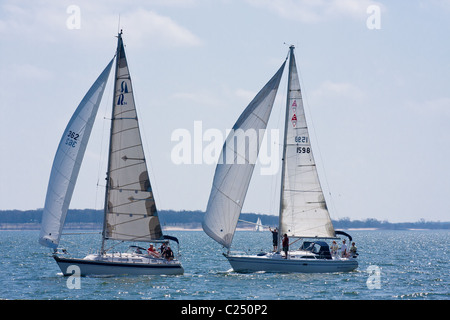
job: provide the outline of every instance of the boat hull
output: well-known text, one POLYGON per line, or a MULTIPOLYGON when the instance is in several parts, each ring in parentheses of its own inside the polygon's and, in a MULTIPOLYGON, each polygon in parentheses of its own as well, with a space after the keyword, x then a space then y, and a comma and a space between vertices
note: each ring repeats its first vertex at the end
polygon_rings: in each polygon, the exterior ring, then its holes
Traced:
POLYGON ((349 272, 355 270, 358 266, 358 262, 354 259, 285 259, 280 257, 268 256, 225 255, 234 271, 239 272, 256 272, 261 271, 270 272, 293 273, 322 273, 349 272))
POLYGON ((65 258, 57 256, 53 256, 64 276, 69 276, 74 275, 74 266, 79 267, 79 276, 104 276, 127 275, 180 275, 184 273, 184 270, 181 264, 177 261, 162 261, 162 259, 154 263, 151 262, 147 263, 110 261, 106 259, 102 260, 99 259, 95 260, 87 259, 65 258))

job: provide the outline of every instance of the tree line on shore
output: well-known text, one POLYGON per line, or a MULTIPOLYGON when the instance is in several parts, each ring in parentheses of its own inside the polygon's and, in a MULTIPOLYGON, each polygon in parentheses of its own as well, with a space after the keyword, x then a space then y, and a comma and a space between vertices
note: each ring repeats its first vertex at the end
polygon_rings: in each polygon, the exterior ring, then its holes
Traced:
MULTIPOLYGON (((408 229, 450 229, 450 222, 430 221, 426 221, 422 219, 416 222, 409 222, 393 223, 386 221, 380 221, 375 219, 355 220, 351 220, 348 218, 344 218, 337 220, 333 220, 334 229, 365 228, 371 228, 397 230, 408 229)), ((189 211, 159 210, 159 216, 162 226, 175 226, 189 228, 197 228, 201 227, 201 222, 203 218, 204 212, 200 211, 189 211)), ((42 217, 43 209, 38 209, 34 210, 0 210, 0 224, 40 224, 42 217)), ((88 223, 101 225, 103 222, 103 210, 87 209, 70 209, 66 219, 66 223, 88 223)), ((269 226, 274 227, 278 226, 278 216, 250 213, 242 213, 237 227, 253 227, 259 217, 263 226, 269 226)))

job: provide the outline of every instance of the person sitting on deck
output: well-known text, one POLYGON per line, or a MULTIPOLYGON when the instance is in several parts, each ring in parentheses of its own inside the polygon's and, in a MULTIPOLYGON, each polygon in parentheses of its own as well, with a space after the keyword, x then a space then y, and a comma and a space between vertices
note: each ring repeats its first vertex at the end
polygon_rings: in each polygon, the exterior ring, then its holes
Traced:
POLYGON ((356 257, 358 255, 357 251, 357 247, 355 246, 355 242, 352 242, 352 245, 350 249, 349 250, 349 257, 356 257))
POLYGON ((166 248, 167 243, 163 243, 160 247, 160 254, 163 255, 166 248))
POLYGON ((149 255, 156 258, 160 257, 159 253, 156 251, 152 244, 150 244, 149 248, 147 250, 148 255, 149 255))
POLYGON ((173 260, 174 256, 173 252, 168 244, 166 248, 164 251, 164 258, 165 258, 169 261, 173 260))
POLYGON ((334 241, 333 239, 332 244, 330 248, 331 250, 331 254, 334 258, 337 254, 338 250, 338 246, 335 240, 334 241))

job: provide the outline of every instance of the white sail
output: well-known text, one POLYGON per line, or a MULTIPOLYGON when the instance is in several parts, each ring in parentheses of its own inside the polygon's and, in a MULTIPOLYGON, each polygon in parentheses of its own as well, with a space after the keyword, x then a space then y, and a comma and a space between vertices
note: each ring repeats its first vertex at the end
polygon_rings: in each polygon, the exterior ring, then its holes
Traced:
POLYGON ((212 188, 202 226, 204 231, 214 240, 226 247, 230 247, 255 164, 263 134, 260 130, 265 130, 278 88, 285 64, 285 61, 272 79, 267 83, 250 103, 238 119, 224 144, 215 173, 212 188))
POLYGON ((110 71, 114 59, 113 58, 84 97, 69 122, 60 141, 54 160, 49 181, 48 187, 42 219, 41 230, 39 238, 40 244, 52 248, 57 248, 66 216, 87 144, 110 71))
POLYGON ((260 218, 258 218, 257 221, 255 228, 255 231, 263 231, 263 228, 262 223, 260 218))
POLYGON ((320 183, 317 171, 304 111, 299 79, 292 47, 290 57, 288 94, 286 108, 285 148, 283 166, 282 189, 280 215, 280 234, 297 237, 335 237, 334 231, 320 183))
POLYGON ((117 62, 111 132, 107 184, 107 191, 105 203, 105 219, 103 237, 107 239, 139 241, 147 241, 161 238, 162 234, 145 159, 140 133, 134 98, 133 89, 121 35, 119 34, 117 57, 117 62))

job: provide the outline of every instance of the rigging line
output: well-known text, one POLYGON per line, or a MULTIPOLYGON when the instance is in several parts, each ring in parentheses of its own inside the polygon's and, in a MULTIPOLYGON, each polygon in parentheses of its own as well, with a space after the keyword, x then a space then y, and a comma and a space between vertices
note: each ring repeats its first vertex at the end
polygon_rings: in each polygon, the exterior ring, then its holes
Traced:
POLYGON ((270 227, 269 225, 265 225, 261 224, 261 225, 257 223, 244 220, 240 219, 237 220, 240 222, 242 222, 255 225, 265 227, 270 227))
POLYGON ((101 234, 101 232, 99 231, 97 232, 87 232, 71 233, 63 233, 60 235, 78 235, 93 234, 101 234))
MULTIPOLYGON (((278 146, 277 154, 279 161, 277 173, 272 175, 271 191, 272 199, 270 208, 271 212, 277 212, 279 209, 279 205, 280 201, 282 201, 280 192, 278 192, 281 187, 281 166, 284 166, 283 155, 284 138, 281 132, 284 132, 285 122, 285 113, 286 101, 287 97, 285 93, 287 92, 288 86, 288 77, 283 77, 280 86, 283 89, 278 91, 278 106, 279 104, 277 118, 275 123, 276 127, 281 133, 277 142, 278 146), (277 192, 273 191, 277 189, 277 192)), ((289 56, 289 51, 287 56, 289 56)))
MULTIPOLYGON (((138 217, 132 220, 125 221, 113 224, 116 225, 114 226, 119 225, 133 222, 149 217, 153 217, 151 216, 150 216, 146 213, 138 213, 122 212, 112 211, 107 213, 110 215, 117 216, 121 215, 130 217, 128 216, 138 217)), ((113 210, 114 209, 115 209, 122 206, 131 204, 133 202, 128 202, 123 204, 114 206, 113 210)))
MULTIPOLYGON (((124 243, 125 241, 126 240, 122 240, 117 243, 104 250, 105 253, 110 250, 119 245, 120 244, 124 243)), ((110 240, 109 238, 108 240, 110 240)))
POLYGON ((290 51, 290 45, 291 47, 292 45, 291 43, 291 45, 287 43, 285 42, 283 42, 283 44, 289 47, 289 49, 285 60, 286 62, 289 57, 290 51))
POLYGON ((299 237, 298 239, 290 243, 289 242, 289 246, 290 246, 302 239, 304 238, 299 237))
POLYGON ((239 201, 237 201, 233 199, 222 191, 222 190, 215 186, 214 186, 217 190, 217 191, 228 199, 235 204, 242 210, 242 204, 239 198, 238 200, 239 201))
MULTIPOLYGON (((107 152, 104 151, 105 138, 107 134, 105 131, 106 123, 110 123, 106 121, 102 121, 101 141, 100 146, 100 160, 98 161, 97 180, 97 186, 95 198, 95 202, 94 204, 96 209, 98 209, 97 205, 99 189, 100 185, 103 191, 105 186, 101 186, 99 182, 100 182, 100 172, 105 173, 101 168, 106 166, 104 162, 106 157, 108 157, 107 152)), ((111 100, 111 96, 112 95, 108 94, 105 102, 104 103, 104 120, 106 115, 110 113, 111 100)), ((109 79, 107 86, 108 86, 107 92, 110 92, 114 90, 112 87, 114 84, 114 79, 109 79)), ((113 78, 112 71, 108 78, 113 78)), ((109 135, 109 130, 107 130, 107 131, 109 135)), ((115 57, 117 53, 113 56, 115 57)), ((103 201, 102 205, 103 207, 103 201)), ((102 199, 103 200, 103 196, 102 199)))

